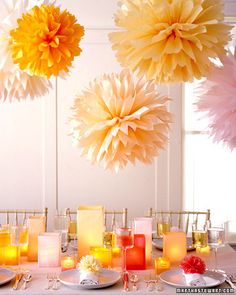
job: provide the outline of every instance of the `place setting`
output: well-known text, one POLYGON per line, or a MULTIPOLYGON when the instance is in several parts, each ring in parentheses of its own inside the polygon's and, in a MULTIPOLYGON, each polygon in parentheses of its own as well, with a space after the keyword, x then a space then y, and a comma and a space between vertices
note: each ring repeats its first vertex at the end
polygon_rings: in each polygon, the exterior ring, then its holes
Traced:
MULTIPOLYGON (((92 290, 101 289, 105 291, 110 288, 115 292, 138 292, 142 291, 147 292, 171 292, 177 288, 213 288, 228 283, 231 289, 235 290, 233 279, 226 270, 218 268, 218 249, 225 250, 225 230, 223 225, 212 226, 208 219, 191 223, 190 232, 192 236, 192 248, 189 252, 187 235, 184 230, 174 225, 174 220, 160 232, 162 236, 162 249, 157 249, 153 244, 153 227, 161 228, 158 218, 152 217, 136 217, 130 220, 124 215, 121 221, 117 221, 104 219, 105 213, 104 206, 79 206, 76 215, 76 223, 67 213, 54 215, 54 230, 50 232, 46 231, 46 216, 35 216, 26 218, 23 225, 5 225, 0 228, 0 247, 1 253, 0 284, 5 290, 10 289, 21 291, 28 290, 35 290, 36 286, 46 295, 48 291, 69 290, 92 290)), ((183 229, 187 224, 182 222, 183 229)))

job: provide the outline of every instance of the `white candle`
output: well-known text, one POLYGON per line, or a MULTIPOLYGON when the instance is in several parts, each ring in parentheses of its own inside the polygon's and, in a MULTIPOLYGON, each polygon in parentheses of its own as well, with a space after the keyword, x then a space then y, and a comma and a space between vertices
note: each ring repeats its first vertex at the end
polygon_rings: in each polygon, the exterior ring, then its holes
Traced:
POLYGON ((38 263, 39 267, 56 267, 60 266, 61 250, 61 238, 60 233, 43 233, 45 234, 40 234, 38 237, 38 263))

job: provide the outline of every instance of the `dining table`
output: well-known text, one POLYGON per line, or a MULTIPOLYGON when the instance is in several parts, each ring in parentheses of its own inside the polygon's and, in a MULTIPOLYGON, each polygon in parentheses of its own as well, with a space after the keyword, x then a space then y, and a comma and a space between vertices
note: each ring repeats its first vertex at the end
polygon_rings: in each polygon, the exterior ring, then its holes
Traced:
MULTIPOLYGON (((28 284, 26 289, 22 290, 20 284, 18 290, 12 290, 14 280, 13 280, 7 284, 0 286, 0 295, 11 295, 9 294, 23 295, 27 294, 34 295, 51 295, 49 294, 72 295, 76 294, 79 295, 88 294, 111 295, 127 293, 138 294, 142 294, 159 293, 165 295, 176 294, 180 292, 177 288, 163 282, 159 278, 158 283, 158 289, 154 289, 153 291, 148 290, 145 280, 156 278, 155 275, 154 267, 151 267, 145 270, 130 271, 130 273, 134 273, 138 275, 139 279, 137 283, 137 290, 125 292, 123 289, 123 284, 121 279, 114 285, 108 288, 92 290, 73 289, 64 285, 59 282, 58 290, 46 289, 48 283, 47 278, 47 274, 52 273, 59 275, 62 269, 58 267, 52 268, 39 268, 37 262, 30 262, 24 261, 18 266, 13 266, 10 268, 16 271, 22 270, 26 270, 30 272, 32 276, 32 280, 28 284)), ((218 248, 218 267, 223 270, 228 274, 236 274, 236 252, 230 245, 226 244, 225 247, 218 248)), ((205 291, 208 293, 232 293, 236 292, 225 282, 220 285, 205 291)), ((202 258, 205 262, 208 269, 214 268, 214 253, 210 252, 208 255, 204 255, 202 258)), ((153 248, 153 257, 162 256, 162 251, 153 248)), ((182 293, 188 294, 193 293, 191 291, 182 289, 182 293)), ((187 254, 194 255, 195 251, 192 251, 187 254)), ((200 290, 197 294, 201 294, 200 290)))

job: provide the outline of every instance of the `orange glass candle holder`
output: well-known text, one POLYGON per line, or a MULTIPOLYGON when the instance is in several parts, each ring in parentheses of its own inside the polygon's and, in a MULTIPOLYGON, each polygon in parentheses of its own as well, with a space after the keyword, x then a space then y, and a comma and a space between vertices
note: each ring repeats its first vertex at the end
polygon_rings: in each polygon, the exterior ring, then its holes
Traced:
POLYGON ((158 274, 159 274, 170 269, 170 262, 167 258, 163 257, 157 257, 155 260, 155 273, 158 274))
POLYGON ((31 261, 37 261, 38 259, 38 235, 45 232, 45 223, 46 221, 45 216, 30 216, 28 220, 28 231, 29 235, 28 239, 28 260, 31 261))
POLYGON ((97 260, 99 260, 103 268, 108 268, 112 266, 112 249, 108 248, 100 247, 91 247, 90 250, 90 255, 94 256, 97 260))
POLYGON ((169 232, 163 235, 163 256, 169 260, 172 266, 173 265, 178 265, 182 259, 186 256, 187 252, 187 243, 186 234, 183 232, 169 232))
POLYGON ((134 247, 129 249, 127 249, 126 258, 126 266, 127 270, 142 270, 146 269, 146 257, 145 252, 146 246, 145 235, 141 234, 134 234, 134 247))
POLYGON ((11 238, 10 231, 4 230, 0 230, 0 247, 4 247, 9 246, 11 242, 11 238))
POLYGON ((61 258, 61 271, 72 270, 70 269, 75 269, 77 264, 77 257, 75 256, 65 256, 61 258))

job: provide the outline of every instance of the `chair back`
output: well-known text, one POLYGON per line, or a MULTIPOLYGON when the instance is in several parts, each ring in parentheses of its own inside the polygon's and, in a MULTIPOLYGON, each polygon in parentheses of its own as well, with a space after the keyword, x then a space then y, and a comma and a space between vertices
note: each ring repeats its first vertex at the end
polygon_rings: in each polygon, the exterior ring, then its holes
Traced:
POLYGON ((207 224, 210 225, 210 209, 207 209, 207 211, 156 211, 152 209, 154 208, 149 208, 147 216, 150 217, 154 218, 156 220, 158 216, 159 215, 161 219, 163 219, 164 220, 166 216, 169 217, 170 227, 177 226, 178 228, 182 228, 185 233, 188 234, 190 222, 195 223, 197 226, 200 221, 200 218, 203 223, 207 225, 207 224))
POLYGON ((48 209, 46 206, 43 210, 29 210, 7 209, 0 209, 1 223, 4 222, 7 224, 9 224, 13 221, 15 225, 24 224, 25 224, 27 218, 31 216, 35 216, 40 215, 45 216, 45 232, 47 228, 48 209))
MULTIPOLYGON (((104 222, 106 227, 110 219, 111 227, 112 229, 115 225, 118 218, 121 218, 123 226, 127 226, 128 218, 128 209, 126 208, 121 209, 123 210, 105 210, 104 215, 104 222)), ((72 216, 76 216, 77 215, 77 211, 73 210, 70 210, 68 207, 66 210, 66 214, 69 216, 70 220, 73 219, 72 216)))

